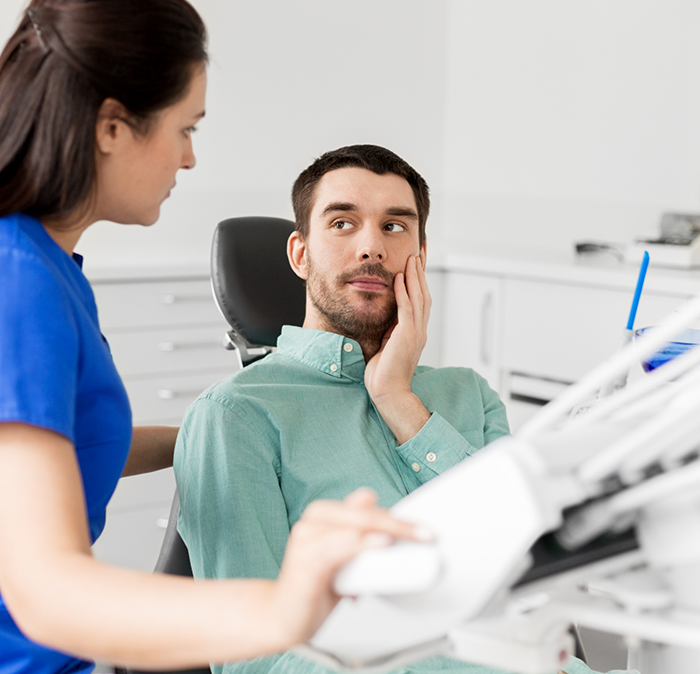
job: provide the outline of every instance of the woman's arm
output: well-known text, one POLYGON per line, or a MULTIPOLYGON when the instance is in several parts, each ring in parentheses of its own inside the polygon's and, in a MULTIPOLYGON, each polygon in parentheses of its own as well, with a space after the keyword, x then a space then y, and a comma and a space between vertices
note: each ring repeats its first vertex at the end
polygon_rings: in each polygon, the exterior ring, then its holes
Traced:
POLYGON ((91 554, 81 480, 73 446, 67 439, 53 432, 21 424, 4 423, 0 425, 0 586, 10 613, 27 636, 46 645, 83 657, 146 667, 180 667, 245 658, 276 652, 310 637, 337 600, 330 585, 336 569, 367 546, 364 535, 372 530, 403 538, 417 537, 413 526, 392 519, 387 512, 374 507, 374 499, 361 491, 345 503, 319 502, 312 505, 293 530, 279 580, 194 581, 171 576, 147 574, 111 567, 95 560, 91 554))
POLYGON ((173 453, 179 427, 165 426, 135 426, 133 430, 132 440, 129 455, 123 472, 122 477, 146 473, 173 466, 173 453))

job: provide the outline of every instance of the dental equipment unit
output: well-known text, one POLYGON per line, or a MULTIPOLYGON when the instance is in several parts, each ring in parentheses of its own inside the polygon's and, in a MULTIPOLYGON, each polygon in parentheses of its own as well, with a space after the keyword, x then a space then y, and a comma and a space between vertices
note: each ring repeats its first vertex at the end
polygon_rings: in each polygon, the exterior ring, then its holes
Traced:
POLYGON ((645 673, 700 672, 700 348, 691 349, 610 396, 601 399, 584 414, 572 418, 571 411, 666 344, 700 317, 700 299, 698 295, 663 323, 634 340, 547 405, 514 437, 505 437, 411 493, 391 509, 397 517, 424 524, 436 533, 435 544, 404 543, 364 552, 338 573, 335 589, 344 597, 313 639, 297 652, 335 669, 384 672, 409 662, 440 654, 472 663, 528 674, 550 674, 564 665, 572 650, 571 624, 624 635, 630 648, 630 664, 645 673))

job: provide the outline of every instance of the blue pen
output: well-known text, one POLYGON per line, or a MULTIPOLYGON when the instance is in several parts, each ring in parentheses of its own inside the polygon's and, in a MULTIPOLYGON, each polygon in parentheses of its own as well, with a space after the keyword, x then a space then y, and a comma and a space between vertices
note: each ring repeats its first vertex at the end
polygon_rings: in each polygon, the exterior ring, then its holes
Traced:
MULTIPOLYGON (((620 349, 624 347, 631 341, 634 334, 633 328, 643 287, 649 263, 649 253, 645 250, 640 268, 630 311, 626 327, 623 333, 620 349)), ((621 374, 613 380, 608 382, 599 392, 598 398, 606 397, 611 394, 616 390, 624 388, 627 382, 628 372, 621 374)))
POLYGON ((643 257, 639 273, 636 287, 628 320, 626 329, 629 331, 633 331, 633 327, 646 274, 649 263, 649 253, 645 250, 643 257))

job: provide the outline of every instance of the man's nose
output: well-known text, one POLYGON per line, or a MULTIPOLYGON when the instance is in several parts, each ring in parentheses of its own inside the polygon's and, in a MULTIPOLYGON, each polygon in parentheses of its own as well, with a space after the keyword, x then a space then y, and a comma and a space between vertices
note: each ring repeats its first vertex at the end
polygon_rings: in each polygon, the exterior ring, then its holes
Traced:
POLYGON ((384 239, 381 232, 373 227, 365 227, 361 234, 357 252, 358 260, 365 261, 384 261, 386 258, 386 251, 384 245, 384 239))

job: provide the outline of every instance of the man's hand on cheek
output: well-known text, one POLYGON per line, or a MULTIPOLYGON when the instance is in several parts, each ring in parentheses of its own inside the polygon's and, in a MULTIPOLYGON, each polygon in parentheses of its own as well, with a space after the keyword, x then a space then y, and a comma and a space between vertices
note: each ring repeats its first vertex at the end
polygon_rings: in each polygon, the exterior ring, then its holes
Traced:
POLYGON ((380 351, 368 362, 365 374, 365 385, 378 410, 396 437, 400 445, 414 436, 431 416, 421 402, 411 391, 411 381, 427 339, 427 329, 431 300, 422 264, 417 257, 411 256, 407 261, 405 274, 397 274, 394 281, 398 318, 397 323, 386 332, 380 351))

